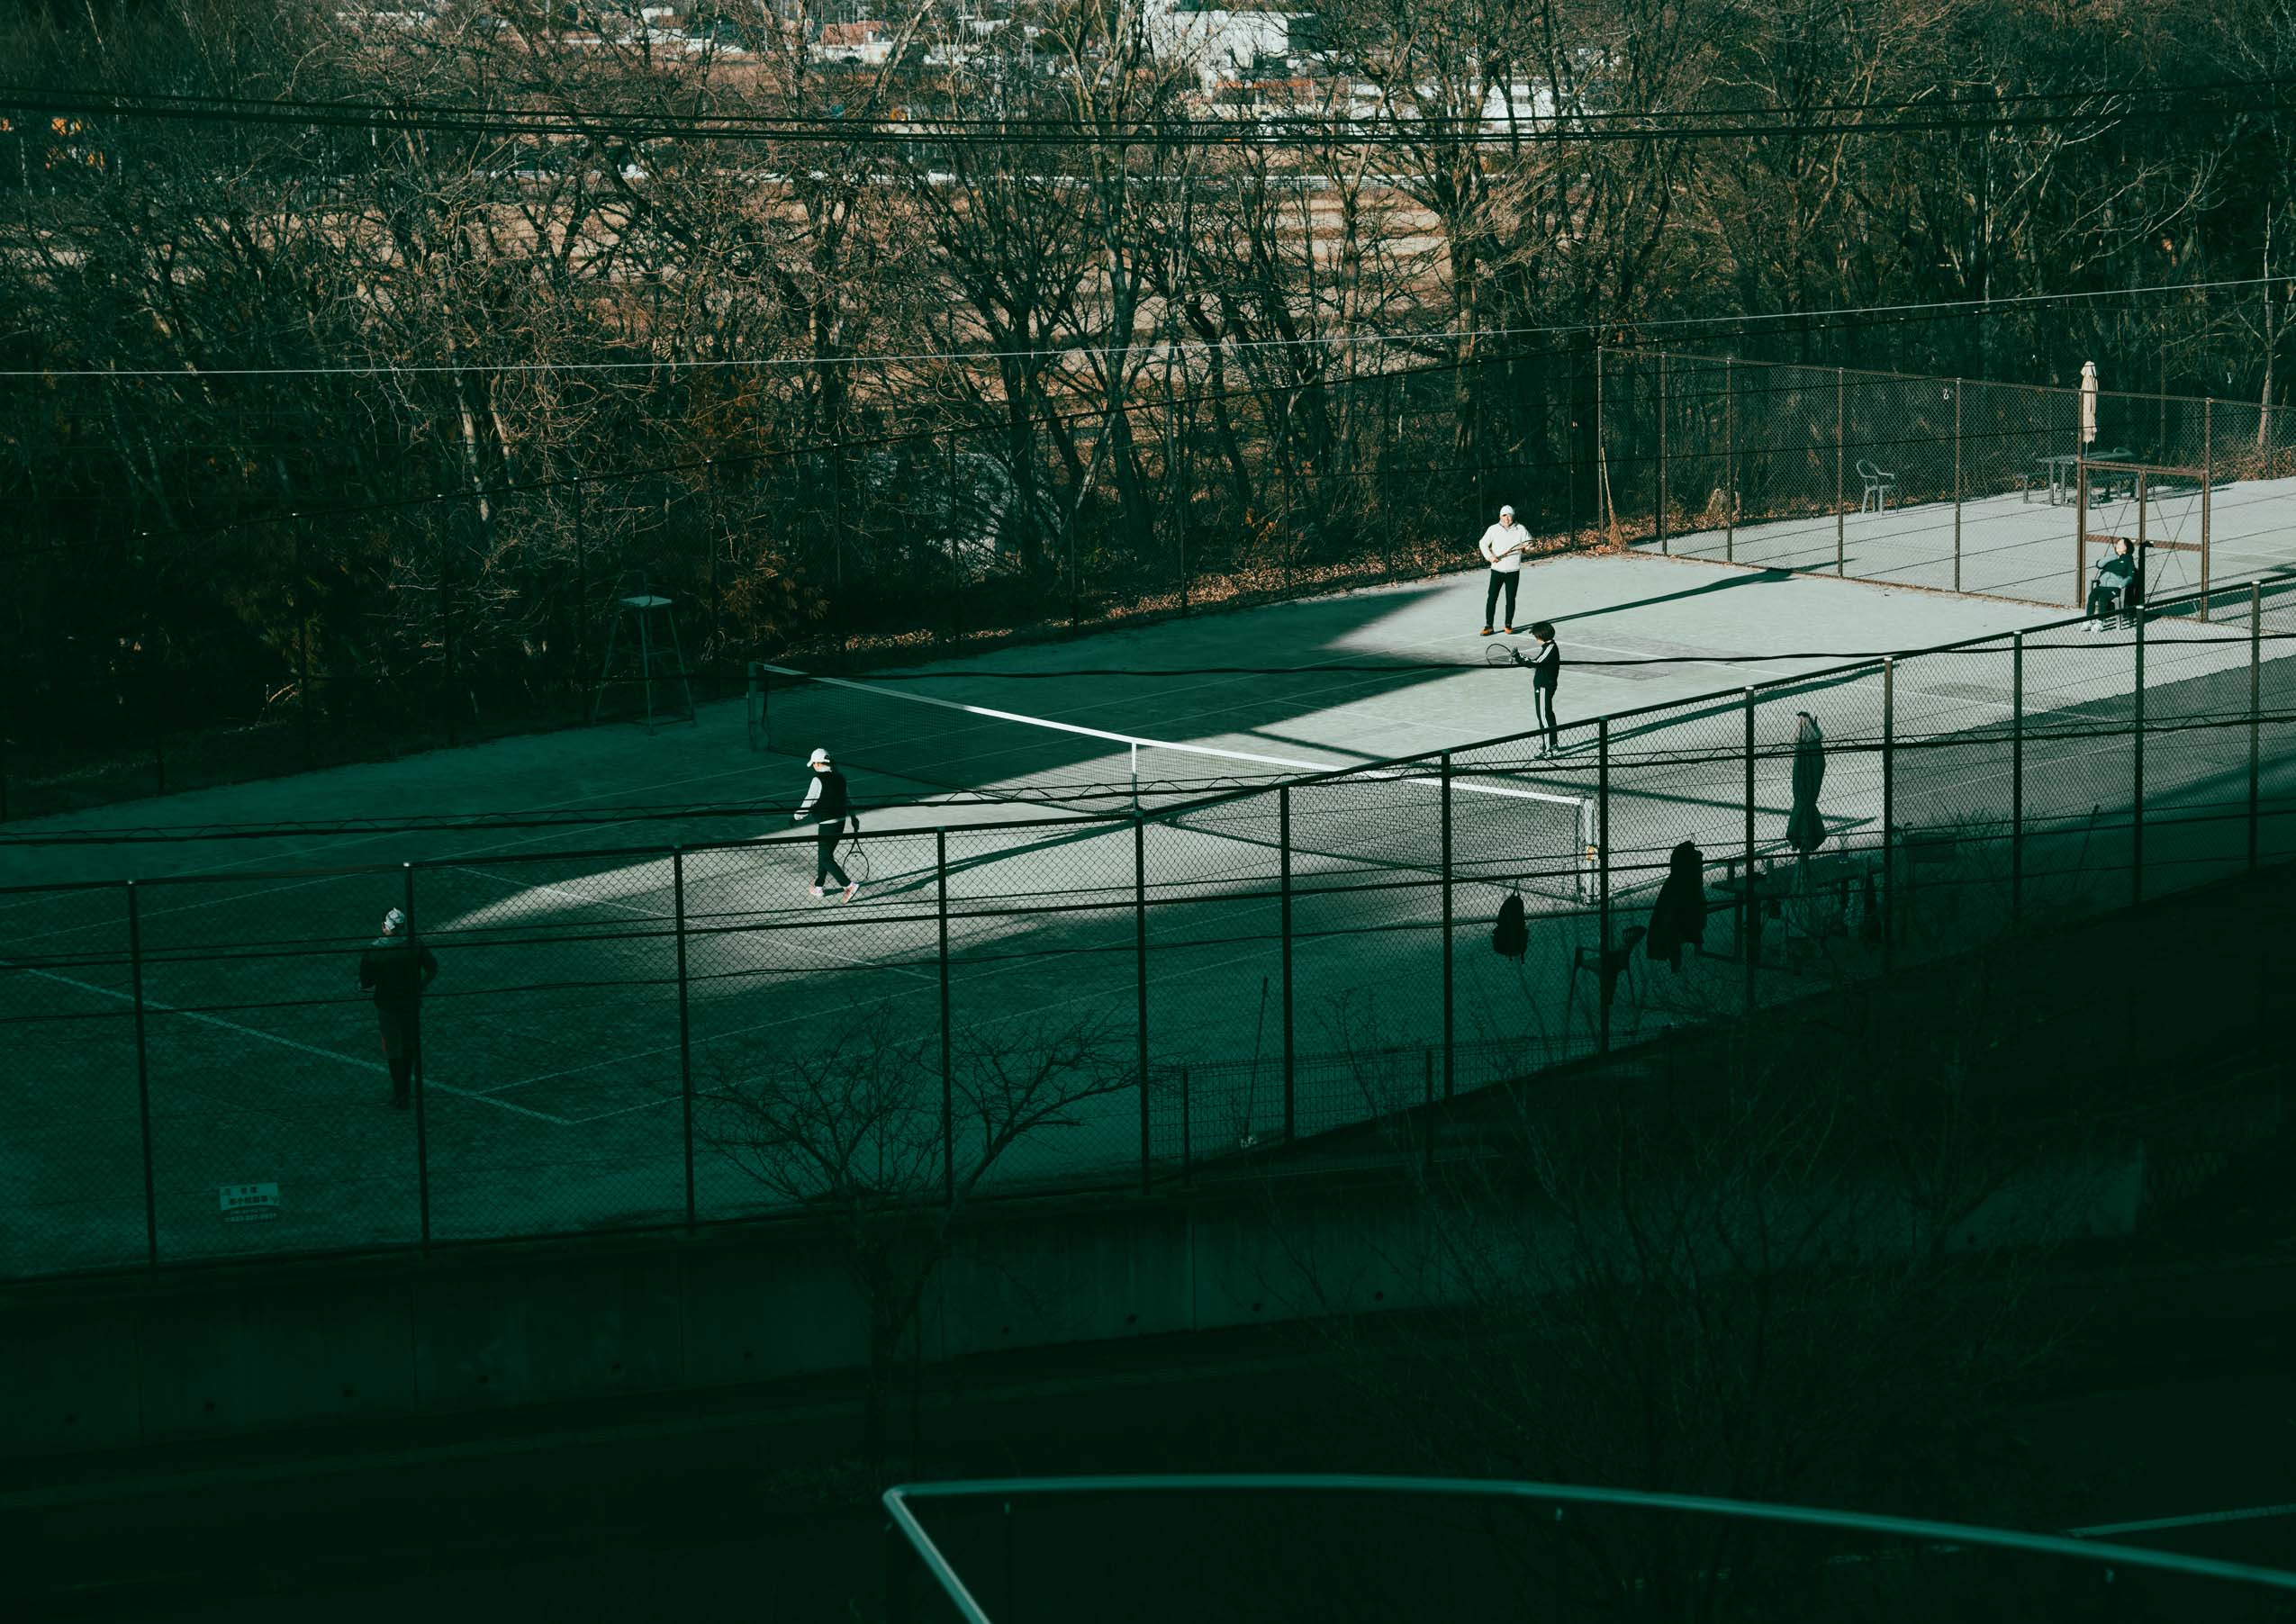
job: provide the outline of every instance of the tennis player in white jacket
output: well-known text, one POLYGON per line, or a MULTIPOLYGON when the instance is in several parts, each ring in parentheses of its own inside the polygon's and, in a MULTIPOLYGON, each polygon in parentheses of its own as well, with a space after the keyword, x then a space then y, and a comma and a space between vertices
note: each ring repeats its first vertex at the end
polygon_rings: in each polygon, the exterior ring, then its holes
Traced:
POLYGON ((1477 548, 1488 565, 1483 636, 1494 635, 1494 614, 1503 590, 1505 601, 1505 631, 1514 633, 1520 572, 1523 555, 1531 544, 1528 531, 1516 522, 1512 506, 1501 506, 1496 522, 1485 529, 1477 548))

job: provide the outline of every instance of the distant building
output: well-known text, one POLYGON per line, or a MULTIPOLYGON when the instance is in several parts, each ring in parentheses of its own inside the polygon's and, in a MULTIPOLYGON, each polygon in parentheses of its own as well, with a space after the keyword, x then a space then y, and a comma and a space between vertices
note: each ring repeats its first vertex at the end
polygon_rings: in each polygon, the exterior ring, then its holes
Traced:
POLYGON ((895 31, 882 22, 863 21, 854 23, 826 23, 821 28, 814 53, 819 60, 853 62, 866 66, 881 66, 890 59, 895 45, 895 31))
POLYGON ((1197 73, 1202 92, 1209 94, 1262 77, 1282 77, 1287 74, 1295 27, 1308 21, 1308 14, 1265 11, 1184 10, 1167 3, 1147 13, 1144 24, 1150 43, 1162 60, 1188 62, 1197 73))

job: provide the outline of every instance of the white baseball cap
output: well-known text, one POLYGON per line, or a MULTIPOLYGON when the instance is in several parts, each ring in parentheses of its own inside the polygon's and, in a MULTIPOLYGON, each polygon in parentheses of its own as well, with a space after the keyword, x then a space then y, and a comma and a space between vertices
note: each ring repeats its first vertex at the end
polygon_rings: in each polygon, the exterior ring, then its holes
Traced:
POLYGON ((808 765, 816 767, 827 764, 830 760, 829 753, 824 748, 817 747, 810 753, 808 765))
POLYGON ((1515 511, 1511 505, 1502 505, 1499 511, 1502 518, 1512 518, 1515 511))
POLYGON ((406 916, 402 910, 397 907, 393 907, 386 913, 382 922, 383 934, 393 934, 402 928, 406 923, 406 916))

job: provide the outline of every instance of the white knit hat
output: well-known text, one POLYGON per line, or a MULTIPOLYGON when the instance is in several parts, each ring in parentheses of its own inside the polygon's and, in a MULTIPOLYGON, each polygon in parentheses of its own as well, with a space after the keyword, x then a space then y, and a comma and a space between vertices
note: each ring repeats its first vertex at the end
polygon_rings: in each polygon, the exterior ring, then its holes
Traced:
POLYGON ((383 934, 391 934, 404 927, 406 921, 406 916, 403 911, 397 907, 393 907, 385 915, 382 923, 383 934))
POLYGON ((830 757, 828 752, 824 748, 816 747, 811 753, 809 758, 809 765, 815 767, 829 764, 830 757))

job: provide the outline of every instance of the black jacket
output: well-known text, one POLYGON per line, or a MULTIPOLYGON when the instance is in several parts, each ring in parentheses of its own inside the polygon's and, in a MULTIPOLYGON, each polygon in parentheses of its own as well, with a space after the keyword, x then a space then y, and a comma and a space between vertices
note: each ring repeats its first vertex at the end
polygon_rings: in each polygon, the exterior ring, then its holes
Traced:
POLYGON ((359 969, 360 987, 372 989, 373 999, 377 1007, 393 1011, 411 1010, 417 1005, 420 991, 430 984, 438 971, 436 958, 428 948, 412 945, 404 936, 380 936, 362 952, 359 969))

